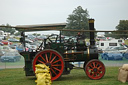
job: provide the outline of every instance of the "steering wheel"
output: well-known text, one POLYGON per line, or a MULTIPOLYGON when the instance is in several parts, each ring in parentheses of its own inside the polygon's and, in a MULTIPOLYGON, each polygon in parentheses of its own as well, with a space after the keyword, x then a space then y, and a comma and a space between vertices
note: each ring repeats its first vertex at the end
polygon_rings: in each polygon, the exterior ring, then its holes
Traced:
POLYGON ((59 35, 55 34, 53 34, 51 35, 46 38, 46 42, 50 42, 51 43, 55 42, 56 43, 59 35), (52 38, 55 38, 55 40, 52 40, 52 38))
POLYGON ((56 49, 57 47, 57 45, 56 45, 59 35, 55 34, 53 34, 51 35, 46 38, 46 42, 48 46, 48 48, 56 49))

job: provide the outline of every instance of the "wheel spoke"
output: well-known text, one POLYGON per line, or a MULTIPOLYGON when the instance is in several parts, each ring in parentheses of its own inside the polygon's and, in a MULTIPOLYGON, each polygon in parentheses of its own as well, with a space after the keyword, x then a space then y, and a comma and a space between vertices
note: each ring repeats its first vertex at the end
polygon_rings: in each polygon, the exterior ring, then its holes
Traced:
POLYGON ((50 65, 53 66, 61 66, 61 64, 56 64, 54 65, 50 65))
POLYGON ((95 77, 98 77, 97 72, 94 73, 95 77))
POLYGON ((44 61, 45 62, 47 61, 40 55, 40 56, 44 61))
POLYGON ((61 70, 57 68, 53 67, 54 69, 60 72, 61 70))
POLYGON ((100 74, 99 70, 98 72, 97 70, 97 74, 100 74))
POLYGON ((60 60, 61 59, 57 60, 51 64, 53 64, 56 63, 60 61, 60 60))
POLYGON ((88 69, 92 71, 94 70, 92 69, 88 69))
POLYGON ((93 62, 93 66, 95 69, 95 62, 93 62))
POLYGON ((43 61, 38 60, 40 63, 45 64, 43 61))
POLYGON ((56 75, 58 74, 51 68, 51 71, 56 75))
POLYGON ((99 72, 103 70, 102 69, 98 69, 99 72))
POLYGON ((98 69, 99 69, 103 66, 99 66, 98 69))
POLYGON ((88 69, 88 72, 91 73, 93 72, 93 69, 88 69))
POLYGON ((94 73, 91 72, 90 75, 93 76, 94 76, 94 73))
POLYGON ((56 57, 56 56, 49 62, 52 63, 53 62, 56 57))
POLYGON ((45 55, 46 59, 46 62, 48 62, 48 58, 46 53, 45 55))
POLYGON ((51 61, 52 53, 50 53, 49 63, 51 61))
POLYGON ((91 65, 87 66, 90 68, 93 68, 93 66, 91 65))
POLYGON ((98 65, 98 63, 96 63, 95 67, 99 66, 98 65))

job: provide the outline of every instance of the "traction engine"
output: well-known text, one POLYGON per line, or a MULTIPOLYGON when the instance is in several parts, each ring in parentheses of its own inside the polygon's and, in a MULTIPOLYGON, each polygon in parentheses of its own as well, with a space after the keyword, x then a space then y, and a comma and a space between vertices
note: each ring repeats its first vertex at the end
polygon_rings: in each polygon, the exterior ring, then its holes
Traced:
POLYGON ((45 39, 43 41, 40 45, 36 51, 33 51, 29 52, 25 50, 25 51, 19 53, 24 57, 25 61, 25 68, 24 66, 26 76, 34 76, 35 74, 35 65, 40 63, 43 64, 44 64, 50 67, 51 80, 56 80, 64 74, 69 74, 71 70, 72 70, 74 66, 71 62, 84 62, 83 68, 86 74, 90 79, 94 79, 95 80, 100 79, 104 76, 105 72, 105 68, 104 64, 100 61, 98 59, 98 50, 96 46, 95 48, 94 30, 94 19, 89 19, 90 40, 90 45, 85 45, 86 42, 85 41, 84 37, 80 35, 81 36, 76 37, 76 39, 75 41, 73 37, 71 37, 67 40, 63 38, 62 39, 61 32, 64 30, 59 28, 63 28, 67 25, 66 24, 62 24, 46 25, 41 26, 29 27, 25 29, 23 29, 19 28, 22 30, 21 36, 22 36, 20 40, 24 47, 26 46, 25 41, 25 32, 28 31, 37 31, 42 29, 43 30, 59 30, 61 35, 53 34, 49 36, 45 39), (52 38, 54 37, 55 39, 52 38))

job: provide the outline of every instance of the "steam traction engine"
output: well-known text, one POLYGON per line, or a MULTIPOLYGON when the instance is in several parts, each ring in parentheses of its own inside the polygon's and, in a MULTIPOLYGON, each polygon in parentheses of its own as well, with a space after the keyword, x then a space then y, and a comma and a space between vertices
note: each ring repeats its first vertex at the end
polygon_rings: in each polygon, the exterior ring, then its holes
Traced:
MULTIPOLYGON (((36 51, 27 52, 26 50, 20 54, 24 57, 25 61, 25 72, 26 76, 30 76, 35 75, 34 73, 35 69, 35 65, 41 63, 41 64, 45 64, 50 67, 51 79, 54 80, 58 79, 62 74, 69 74, 72 69, 73 69, 73 65, 69 62, 79 62, 83 61, 84 62, 84 66, 83 67, 86 74, 90 79, 95 79, 93 80, 100 79, 104 76, 105 72, 105 68, 104 64, 100 61, 98 59, 98 51, 96 47, 95 48, 94 31, 95 31, 94 26, 94 19, 89 19, 90 44, 89 46, 86 46, 84 40, 83 41, 80 37, 75 43, 75 41, 71 41, 72 39, 73 38, 69 38, 67 41, 69 42, 65 42, 65 39, 62 38, 61 33, 63 31, 74 31, 72 30, 67 30, 61 29, 67 25, 65 23, 57 24, 42 25, 38 26, 39 25, 31 26, 20 26, 15 29, 22 31, 21 36, 22 36, 20 40, 24 47, 26 46, 25 41, 25 32, 30 31, 37 31, 52 30, 56 30, 60 31, 60 35, 53 34, 45 39, 44 40, 41 44, 36 51), (53 37, 54 35, 55 39, 53 41, 53 37)), ((78 30, 76 31, 80 31, 82 30, 78 30)), ((81 32, 85 32, 84 30, 81 32)))

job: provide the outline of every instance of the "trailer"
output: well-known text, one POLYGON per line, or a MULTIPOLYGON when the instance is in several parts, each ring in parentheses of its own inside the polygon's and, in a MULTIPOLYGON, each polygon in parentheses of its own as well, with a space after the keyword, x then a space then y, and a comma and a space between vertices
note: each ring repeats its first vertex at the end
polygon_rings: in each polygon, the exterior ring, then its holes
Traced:
POLYGON ((3 40, 4 38, 4 31, 0 30, 0 40, 3 40))
POLYGON ((124 40, 122 39, 111 39, 113 40, 100 41, 97 42, 97 47, 100 49, 104 50, 109 47, 120 47, 124 42, 124 40))
POLYGON ((95 47, 94 30, 95 32, 94 25, 94 19, 89 19, 89 30, 87 31, 83 30, 79 30, 65 29, 66 23, 51 24, 37 25, 26 25, 16 26, 15 28, 20 31, 21 31, 21 37, 20 41, 23 45, 26 48, 25 37, 26 39, 25 32, 39 31, 43 31, 54 30, 60 31, 60 33, 59 35, 55 34, 53 34, 44 39, 36 51, 32 51, 30 52, 25 50, 25 51, 19 53, 24 57, 25 61, 25 66, 24 68, 26 76, 35 76, 35 65, 38 64, 44 64, 50 67, 51 80, 56 80, 61 77, 61 75, 65 74, 69 74, 70 72, 74 67, 74 65, 69 62, 84 62, 83 68, 86 74, 90 79, 94 79, 95 80, 100 79, 104 76, 105 72, 105 68, 104 64, 100 61, 98 59, 98 50, 96 46, 95 47), (79 32, 89 32, 90 34, 90 45, 85 45, 85 40, 81 37, 83 36, 76 37, 76 41, 74 41, 73 37, 70 37, 68 40, 61 37, 62 33, 62 31, 79 32), (52 39, 54 35, 55 37, 56 35, 55 39, 52 39))

